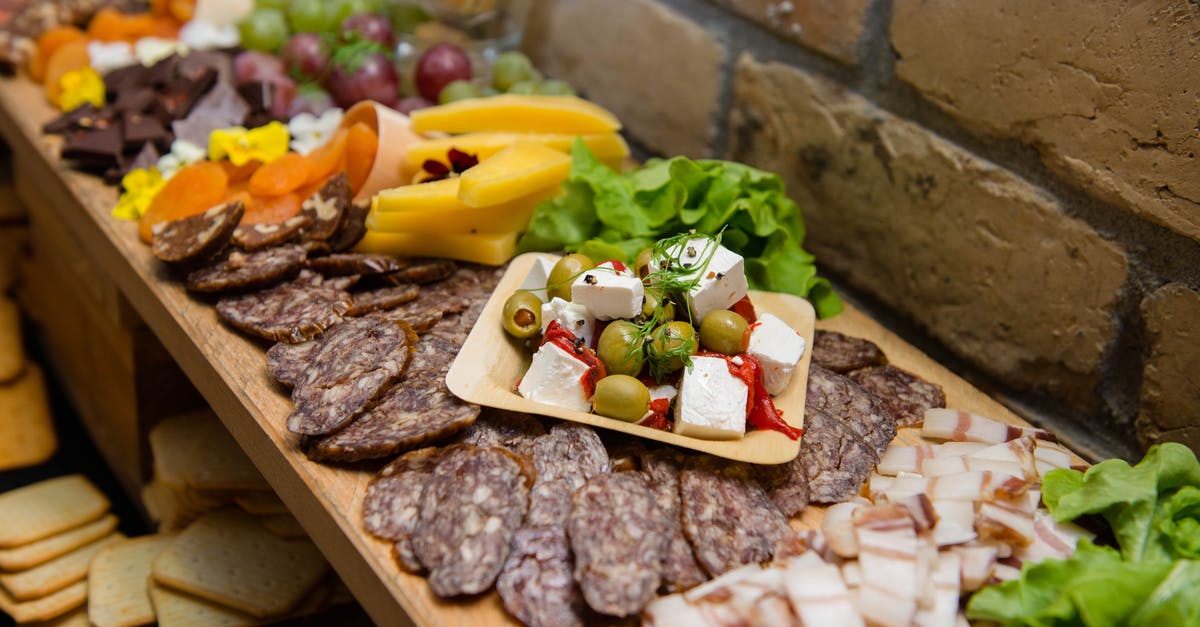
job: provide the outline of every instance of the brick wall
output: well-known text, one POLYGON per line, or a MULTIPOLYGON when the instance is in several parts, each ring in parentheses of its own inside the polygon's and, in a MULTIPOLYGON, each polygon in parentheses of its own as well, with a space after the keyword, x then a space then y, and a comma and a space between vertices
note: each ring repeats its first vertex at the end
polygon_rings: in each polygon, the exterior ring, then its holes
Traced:
POLYGON ((1200 158, 1200 4, 1195 0, 1101 0, 1085 5, 1040 0, 532 0, 524 46, 544 71, 567 80, 620 116, 631 139, 650 153, 731 158, 780 173, 805 212, 810 247, 821 267, 865 307, 1035 420, 1049 421, 1078 445, 1097 454, 1131 456, 1156 440, 1179 440, 1200 451, 1200 158))

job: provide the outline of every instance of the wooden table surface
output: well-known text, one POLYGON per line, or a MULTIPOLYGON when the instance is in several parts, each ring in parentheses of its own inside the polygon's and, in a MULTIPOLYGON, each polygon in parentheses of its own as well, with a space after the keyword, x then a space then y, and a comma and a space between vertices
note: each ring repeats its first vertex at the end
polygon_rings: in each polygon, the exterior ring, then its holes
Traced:
MULTIPOLYGON (((42 135, 41 126, 57 114, 46 103, 41 88, 25 79, 0 79, 0 130, 14 152, 15 175, 20 184, 32 185, 50 201, 50 209, 67 225, 99 268, 111 277, 179 364, 377 624, 468 625, 511 623, 495 593, 467 602, 445 602, 434 597, 421 577, 404 574, 394 565, 389 545, 364 533, 360 523, 361 503, 371 470, 337 468, 309 462, 297 447, 297 437, 282 427, 291 403, 267 375, 263 346, 223 326, 211 305, 188 295, 179 282, 172 280, 138 237, 135 224, 110 217, 117 193, 94 177, 71 171, 58 158, 59 139, 42 135)), ((831 320, 819 321, 816 326, 868 338, 879 344, 893 363, 943 385, 949 407, 972 411, 1010 423, 1025 424, 1021 419, 860 312, 850 309, 831 320)), ((794 526, 807 526, 819 521, 822 511, 812 507, 794 526)), ((897 440, 904 443, 919 442, 919 430, 903 428, 897 440)))

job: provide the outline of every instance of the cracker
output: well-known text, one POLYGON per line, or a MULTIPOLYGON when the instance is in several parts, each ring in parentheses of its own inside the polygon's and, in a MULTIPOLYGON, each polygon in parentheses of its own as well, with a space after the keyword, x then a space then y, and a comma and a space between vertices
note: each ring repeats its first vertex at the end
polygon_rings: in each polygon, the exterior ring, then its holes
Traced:
POLYGON ((289 541, 275 536, 248 514, 232 509, 208 513, 181 533, 175 542, 153 562, 154 581, 259 617, 279 616, 297 606, 328 570, 327 563, 313 544, 306 540, 289 541))
POLYGON ((149 589, 149 594, 152 601, 159 627, 234 627, 247 626, 256 624, 255 619, 248 614, 160 585, 152 583, 149 589))
POLYGON ((10 596, 19 602, 31 600, 46 596, 86 578, 90 561, 103 548, 124 537, 120 533, 115 533, 31 569, 14 573, 0 573, 0 584, 10 596))
MULTIPOLYGON (((31 363, 26 365, 23 375, 11 382, 0 384, 0 470, 29 466, 39 464, 50 458, 57 448, 57 441, 42 372, 36 365, 31 363)), ((0 361, 3 361, 3 347, 0 346, 0 361)), ((4 338, 0 337, 0 345, 4 338)))
POLYGON ((88 613, 90 621, 98 627, 131 627, 155 623, 155 615, 148 591, 152 561, 175 540, 175 535, 159 534, 123 541, 107 546, 94 557, 88 571, 88 613))
POLYGON ((40 621, 33 623, 25 623, 26 627, 91 627, 86 607, 84 606, 58 617, 44 621, 40 621))
POLYGON ((11 572, 25 570, 38 566, 108 535, 115 529, 118 521, 114 515, 108 514, 97 520, 32 543, 9 549, 0 549, 0 570, 11 572))
POLYGON ((92 521, 102 516, 109 509, 109 500, 84 476, 75 474, 42 481, 0 495, 0 512, 5 512, 0 518, 0 548, 11 548, 39 540, 92 521))
POLYGON ((26 602, 17 602, 0 587, 0 610, 12 617, 16 623, 26 623, 36 621, 43 621, 57 618, 83 605, 86 601, 87 585, 83 580, 44 597, 26 602))
POLYGON ((242 509, 248 513, 258 516, 265 516, 290 513, 287 507, 275 493, 267 491, 256 491, 239 495, 234 498, 234 502, 242 509))
POLYGON ((20 312, 15 302, 8 298, 0 295, 0 382, 11 381, 21 374, 25 364, 25 355, 23 347, 20 323, 20 312))
POLYGON ((158 526, 159 531, 171 532, 181 530, 197 518, 201 514, 190 509, 182 498, 182 493, 171 488, 156 479, 142 487, 142 498, 150 517, 158 526))
POLYGON ((149 437, 157 468, 167 483, 182 483, 199 490, 262 490, 271 488, 211 410, 167 418, 151 430, 149 437))
POLYGON ((281 514, 279 515, 271 515, 259 517, 260 523, 270 532, 282 538, 291 539, 308 538, 307 533, 297 520, 291 514, 281 514))

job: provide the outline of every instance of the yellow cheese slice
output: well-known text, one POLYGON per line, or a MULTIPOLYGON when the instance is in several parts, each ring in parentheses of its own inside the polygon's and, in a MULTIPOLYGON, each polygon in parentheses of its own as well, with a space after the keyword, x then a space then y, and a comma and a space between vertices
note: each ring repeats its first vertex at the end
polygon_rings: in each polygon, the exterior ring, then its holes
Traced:
POLYGON ((507 94, 486 98, 470 98, 438 106, 415 110, 411 116, 413 129, 420 134, 435 131, 451 133, 463 133, 485 131, 533 133, 598 134, 614 132, 621 128, 620 122, 612 113, 593 103, 574 96, 552 96, 507 94))
POLYGON ((516 252, 517 232, 494 234, 439 234, 417 233, 393 233, 369 230, 354 248, 359 252, 414 256, 441 257, 489 265, 500 265, 510 260, 516 252))
POLYGON ((416 171, 426 160, 433 160, 449 165, 448 152, 453 148, 475 156, 482 162, 518 141, 536 143, 567 153, 578 136, 599 160, 616 169, 631 152, 623 137, 616 133, 577 136, 568 134, 534 134, 499 132, 476 132, 424 141, 409 146, 407 154, 409 169, 416 171))
POLYGON ((451 208, 417 209, 384 211, 378 208, 378 196, 366 222, 367 228, 374 231, 420 233, 501 233, 525 230, 536 207, 540 202, 554 197, 561 193, 561 187, 556 185, 499 205, 476 208, 464 206, 451 208))
POLYGON ((570 172, 571 158, 566 154, 539 144, 521 142, 502 150, 489 159, 466 171, 460 178, 458 198, 466 205, 472 207, 492 206, 507 202, 546 188, 555 186, 566 180, 570 172))

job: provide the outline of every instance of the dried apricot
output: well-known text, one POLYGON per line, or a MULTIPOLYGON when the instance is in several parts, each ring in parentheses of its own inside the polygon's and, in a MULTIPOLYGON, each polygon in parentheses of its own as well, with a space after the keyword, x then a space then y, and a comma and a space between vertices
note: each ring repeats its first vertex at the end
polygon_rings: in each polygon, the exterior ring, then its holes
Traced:
POLYGON ((126 16, 116 9, 111 7, 106 7, 96 12, 87 28, 87 34, 91 37, 105 42, 120 41, 126 39, 127 27, 126 16))
POLYGON ((360 122, 354 124, 349 130, 347 137, 346 152, 346 171, 351 189, 356 194, 365 183, 373 166, 378 146, 377 134, 364 123, 360 122))
POLYGON ((47 61, 45 72, 45 91, 48 99, 57 107, 61 94, 60 80, 66 73, 89 66, 89 58, 86 39, 77 39, 60 46, 47 61))
POLYGON ((170 15, 180 22, 185 23, 191 21, 195 10, 195 2, 192 0, 169 0, 167 7, 170 15))
POLYGON ((251 160, 240 166, 236 166, 226 159, 219 162, 225 170, 231 186, 236 183, 246 182, 262 164, 259 160, 251 160))
POLYGON ((139 236, 148 244, 151 240, 153 227, 157 224, 198 214, 223 201, 228 187, 228 178, 223 168, 215 163, 204 161, 185 167, 175 174, 154 197, 145 213, 139 221, 139 236))
POLYGON ((287 193, 282 195, 270 197, 252 197, 246 205, 246 209, 240 224, 278 223, 298 214, 301 209, 301 197, 294 193, 287 193))
POLYGON ((81 30, 72 26, 59 26, 47 30, 37 39, 36 50, 30 61, 30 72, 33 79, 40 82, 44 79, 46 67, 49 59, 61 46, 74 41, 87 39, 87 35, 81 30))
POLYGON ((330 176, 340 171, 346 147, 348 130, 344 129, 338 129, 325 144, 311 151, 307 156, 311 166, 308 182, 323 181, 330 176))
POLYGON ((305 183, 308 179, 310 171, 309 160, 304 156, 294 152, 288 153, 277 159, 258 168, 249 179, 249 191, 256 196, 276 196, 294 191, 305 183))

